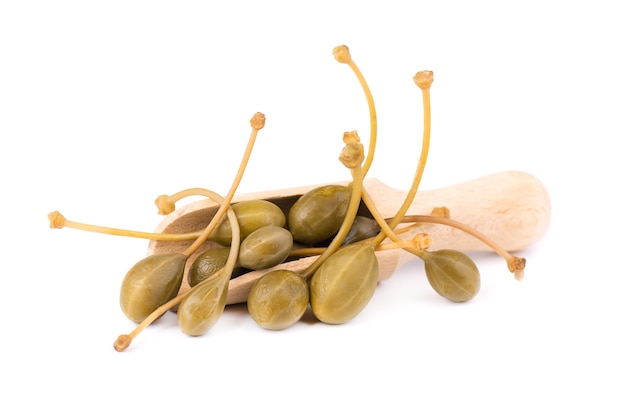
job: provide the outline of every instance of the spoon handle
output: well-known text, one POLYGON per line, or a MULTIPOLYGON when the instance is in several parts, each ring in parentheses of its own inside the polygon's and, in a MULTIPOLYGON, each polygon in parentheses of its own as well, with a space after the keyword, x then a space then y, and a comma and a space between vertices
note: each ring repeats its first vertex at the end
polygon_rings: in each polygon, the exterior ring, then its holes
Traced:
MULTIPOLYGON (((544 234, 549 226, 551 214, 550 198, 544 185, 535 177, 527 173, 518 171, 506 171, 489 175, 451 186, 443 188, 418 192, 407 214, 430 214, 434 208, 444 206, 449 209, 451 218, 479 231, 488 236, 505 249, 511 251, 520 250, 538 241, 544 234)), ((490 250, 484 243, 469 235, 451 227, 439 225, 424 225, 433 240, 432 249, 450 248, 465 251, 486 251, 490 250)), ((381 213, 386 217, 392 217, 404 199, 406 192, 393 189, 376 180, 371 180, 367 188, 381 213)))

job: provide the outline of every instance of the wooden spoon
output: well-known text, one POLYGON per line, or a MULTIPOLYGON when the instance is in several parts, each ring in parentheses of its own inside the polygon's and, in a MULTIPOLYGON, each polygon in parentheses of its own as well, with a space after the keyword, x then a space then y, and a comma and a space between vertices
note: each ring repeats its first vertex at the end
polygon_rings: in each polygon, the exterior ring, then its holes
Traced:
MULTIPOLYGON (((549 225, 551 213, 550 201, 546 188, 539 180, 527 173, 516 171, 507 171, 493 174, 448 187, 418 192, 406 215, 430 214, 434 208, 445 206, 450 210, 450 217, 487 235, 506 250, 511 251, 520 250, 536 242, 546 231, 549 225)), ((202 200, 183 206, 165 217, 155 231, 161 233, 184 233, 204 229, 217 211, 218 205, 210 200, 202 200)), ((452 227, 433 224, 423 224, 400 236, 406 239, 419 232, 427 232, 433 240, 430 250, 446 248, 464 251, 487 251, 492 250, 479 240, 452 227)), ((250 272, 230 280, 227 304, 246 302, 248 291, 253 283, 269 270, 280 268, 298 271, 303 270, 315 260, 315 256, 284 263, 268 270, 250 272)), ((375 179, 366 179, 364 185, 383 217, 393 217, 405 198, 406 193, 390 187, 375 179)), ((233 202, 262 199, 274 202, 286 213, 299 196, 320 184, 287 189, 246 194, 236 196, 233 202)), ((386 250, 377 252, 380 269, 380 280, 388 279, 400 266, 416 257, 403 250, 386 250)), ((147 254, 183 252, 190 242, 150 241, 147 254)), ((199 253, 219 245, 213 242, 207 242, 196 252, 199 253)), ((192 255, 187 263, 187 269, 196 257, 192 255)), ((189 289, 185 279, 181 291, 189 289)))

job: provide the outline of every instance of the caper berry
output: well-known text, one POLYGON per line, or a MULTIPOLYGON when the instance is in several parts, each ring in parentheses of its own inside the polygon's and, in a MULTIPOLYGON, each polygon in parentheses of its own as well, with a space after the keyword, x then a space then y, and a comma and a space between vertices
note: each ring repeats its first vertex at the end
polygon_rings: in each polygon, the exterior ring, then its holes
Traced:
POLYGON ((460 251, 445 249, 431 252, 425 251, 421 257, 424 261, 426 275, 431 286, 441 296, 451 301, 458 302, 463 302, 472 299, 478 292, 480 288, 480 276, 478 268, 472 260, 466 255, 460 251))
POLYGON ((156 254, 148 256, 135 264, 127 273, 122 283, 120 294, 120 306, 125 315, 130 319, 138 323, 142 321, 159 307, 175 297, 179 290, 184 274, 184 267, 187 259, 183 254, 172 253, 170 254, 156 254))
POLYGON ((347 245, 353 243, 377 236, 381 229, 377 222, 373 219, 368 217, 362 216, 356 216, 351 227, 348 232, 342 244, 347 245))
POLYGON ((214 279, 204 281, 190 290, 182 300, 177 310, 177 315, 179 326, 182 332, 191 336, 199 336, 207 332, 218 320, 224 311, 228 287, 229 276, 222 276, 214 279))
POLYGON ((230 252, 230 248, 224 247, 211 249, 197 256, 189 269, 187 276, 187 280, 191 288, 213 275, 225 266, 230 252))
MULTIPOLYGON (((282 227, 286 225, 286 218, 284 212, 275 204, 266 200, 251 200, 236 203, 231 206, 237 218, 240 228, 240 232, 242 240, 254 231, 265 226, 272 225, 282 227)), ((232 234, 230 222, 225 219, 216 227, 209 239, 224 246, 229 246, 232 238, 232 234)))
POLYGON ((338 231, 346 214, 352 190, 348 186, 336 185, 328 185, 313 189, 300 196, 289 210, 288 217, 288 227, 296 241, 308 244, 315 244, 331 237, 338 231))
POLYGON ((244 239, 240 246, 238 261, 239 265, 245 268, 256 270, 269 268, 277 265, 283 262, 289 254, 293 245, 293 238, 290 232, 286 229, 276 226, 265 226, 253 232, 244 239))
POLYGON ((295 272, 288 270, 274 270, 265 274, 252 286, 247 299, 247 308, 253 320, 263 328, 271 330, 282 330, 297 322, 303 315, 308 305, 309 299, 309 292, 307 284, 303 277, 295 272))
POLYGON ((373 247, 366 245, 355 245, 341 248, 327 259, 314 274, 310 283, 310 300, 313 313, 320 321, 331 324, 338 324, 347 322, 357 316, 369 302, 375 291, 379 275, 378 262, 373 247))

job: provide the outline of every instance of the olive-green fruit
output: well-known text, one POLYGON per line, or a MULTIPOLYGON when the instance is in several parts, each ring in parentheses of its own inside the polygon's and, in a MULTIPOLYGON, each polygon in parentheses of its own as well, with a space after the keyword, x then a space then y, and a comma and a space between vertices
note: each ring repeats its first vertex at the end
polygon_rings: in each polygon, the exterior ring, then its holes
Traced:
MULTIPOLYGON (((275 204, 269 201, 263 200, 251 200, 235 203, 231 205, 240 226, 240 235, 242 240, 254 231, 265 226, 272 225, 282 227, 286 225, 286 217, 282 210, 275 204)), ((224 246, 229 246, 232 239, 232 231, 230 223, 225 217, 218 225, 211 235, 209 239, 224 246)))
POLYGON ((441 296, 451 301, 458 302, 463 302, 472 299, 478 292, 480 288, 480 276, 478 268, 472 260, 466 255, 460 251, 446 249, 430 252, 424 251, 422 257, 424 261, 426 275, 431 286, 441 296))
POLYGON ((247 308, 254 321, 263 328, 271 330, 282 330, 292 325, 301 319, 307 308, 309 300, 309 290, 306 281, 298 273, 288 270, 273 270, 264 275, 252 286, 247 299, 247 308))
POLYGON ((228 289, 229 277, 225 274, 214 279, 206 280, 194 287, 188 292, 179 305, 177 311, 178 322, 180 328, 183 333, 191 336, 198 336, 202 335, 211 329, 221 316, 224 311, 228 289))
POLYGON ((122 282, 120 294, 120 305, 123 312, 130 320, 138 323, 142 321, 158 308, 176 296, 180 288, 184 273, 184 268, 187 258, 181 254, 171 253, 173 254, 156 254, 148 256, 135 264, 128 272, 122 282))
POLYGON ((381 229, 377 222, 373 219, 368 217, 362 216, 356 216, 354 221, 345 238, 342 244, 347 245, 370 238, 375 237, 379 233, 381 229))
POLYGON ((231 249, 227 247, 224 248, 214 248, 202 253, 196 257, 189 269, 187 276, 187 280, 191 288, 213 275, 225 266, 231 249))
POLYGON ((349 203, 351 192, 349 187, 338 185, 328 185, 313 189, 299 197, 289 210, 288 217, 288 227, 296 241, 308 244, 314 244, 325 240, 333 236, 339 229, 345 217, 349 203))
POLYGON ((253 232, 244 239, 240 246, 238 257, 238 264, 243 267, 254 270, 266 269, 277 265, 283 262, 289 254, 293 245, 293 238, 290 232, 286 229, 276 226, 265 226, 253 232))
POLYGON ((373 248, 365 245, 355 245, 341 248, 327 259, 314 274, 310 283, 310 301, 313 313, 320 321, 331 324, 341 324, 349 321, 358 315, 366 306, 374 294, 377 284, 379 272, 378 261, 373 248))

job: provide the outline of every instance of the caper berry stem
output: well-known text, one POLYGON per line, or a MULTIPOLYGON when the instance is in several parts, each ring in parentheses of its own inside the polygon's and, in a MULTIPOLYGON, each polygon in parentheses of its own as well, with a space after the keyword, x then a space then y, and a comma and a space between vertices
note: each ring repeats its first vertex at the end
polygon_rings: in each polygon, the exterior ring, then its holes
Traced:
POLYGON ((131 343, 138 334, 169 310, 178 304, 183 298, 184 294, 180 294, 175 297, 155 310, 139 324, 130 333, 119 335, 114 344, 114 349, 120 353, 130 346, 131 343))
POLYGON ((164 233, 156 233, 130 230, 94 225, 67 220, 58 210, 47 214, 50 221, 50 228, 59 229, 66 227, 84 231, 120 236, 146 239, 168 241, 179 241, 192 240, 200 236, 201 232, 195 232, 174 234, 164 233))
POLYGON ((406 216, 402 219, 401 223, 431 223, 440 224, 456 228, 477 238, 494 250, 497 254, 505 259, 510 272, 512 272, 517 280, 522 280, 526 261, 522 258, 515 256, 511 254, 486 235, 474 229, 467 225, 455 220, 443 216, 421 215, 413 215, 411 216, 406 216))
POLYGON ((198 249, 201 245, 211 234, 225 213, 229 208, 232 200, 241 181, 251 154, 259 130, 263 128, 265 123, 265 116, 261 113, 257 112, 250 121, 252 129, 248 143, 238 170, 232 185, 230 189, 224 198, 224 203, 219 208, 216 214, 201 236, 183 253, 185 253, 190 255, 198 249))
POLYGON ((368 105, 370 120, 370 136, 368 153, 363 166, 363 177, 366 176, 372 163, 375 151, 377 136, 377 116, 373 98, 371 91, 365 79, 357 65, 353 62, 351 55, 347 46, 343 45, 334 48, 333 53, 338 62, 347 64, 352 70, 357 77, 362 88, 365 94, 368 105))
MULTIPOLYGON (((265 117, 263 113, 256 112, 250 121, 252 131, 238 171, 231 188, 225 198, 229 203, 220 207, 213 219, 215 223, 210 225, 202 232, 194 232, 182 234, 167 234, 151 233, 99 226, 76 222, 68 220, 58 211, 49 212, 48 217, 51 228, 61 229, 67 227, 85 231, 122 236, 158 240, 179 241, 197 239, 187 252, 191 254, 208 238, 223 216, 229 206, 243 175, 251 154, 258 132, 265 126, 265 117)), ((159 196, 155 201, 160 214, 168 214, 175 210, 175 203, 183 198, 196 195, 202 195, 203 189, 191 188, 174 194, 170 196, 164 195, 159 196)))
MULTIPOLYGON (((188 291, 182 292, 172 299, 159 307, 149 315, 132 331, 128 334, 120 335, 114 343, 114 348, 119 352, 125 350, 139 333, 162 315, 180 303, 188 293, 202 284, 202 282, 188 291)), ((203 282, 208 282, 224 275, 230 276, 236 264, 238 255, 238 250, 240 242, 240 230, 236 215, 231 207, 227 207, 226 214, 231 225, 232 233, 232 243, 227 260, 224 267, 203 282)), ((203 195, 215 201, 223 206, 227 201, 219 195, 211 190, 196 188, 196 195, 203 195)))
POLYGON ((341 246, 357 214, 362 195, 363 187, 363 175, 362 164, 364 156, 362 147, 357 132, 353 131, 351 132, 346 132, 343 139, 346 144, 341 153, 339 158, 343 164, 351 170, 351 174, 353 178, 351 196, 344 220, 335 236, 329 245, 324 251, 302 274, 304 279, 308 280, 323 263, 329 257, 341 246))
POLYGON ((305 247, 307 248, 303 248, 293 249, 289 254, 289 258, 295 258, 312 256, 321 255, 326 249, 326 247, 305 247))
POLYGON ((364 189, 362 193, 362 199, 368 209, 380 227, 381 229, 381 233, 373 239, 373 242, 380 245, 384 239, 379 238, 384 234, 385 237, 389 237, 392 241, 396 242, 400 241, 400 239, 380 213, 371 197, 368 192, 364 189))
MULTIPOLYGON (((243 176, 257 137, 258 131, 264 127, 265 121, 265 116, 261 113, 257 112, 250 121, 252 129, 249 140, 234 180, 230 189, 224 198, 225 203, 221 205, 209 224, 192 245, 185 250, 184 254, 189 256, 195 252, 208 238, 218 225, 226 211, 229 207, 243 176)), ((163 195, 158 197, 155 201, 160 213, 167 214, 175 209, 175 202, 182 198, 195 194, 197 191, 203 189, 192 188, 169 196, 163 195)))
MULTIPOLYGON (((393 229, 398 225, 408 210, 418 190, 426 163, 430 144, 431 120, 430 87, 433 81, 433 71, 420 71, 414 77, 414 83, 422 90, 423 106, 423 132, 422 149, 411 187, 408 191, 404 201, 397 213, 389 222, 389 226, 393 229)), ((379 235, 374 239, 378 244, 384 240, 386 236, 385 230, 381 230, 379 235)))

